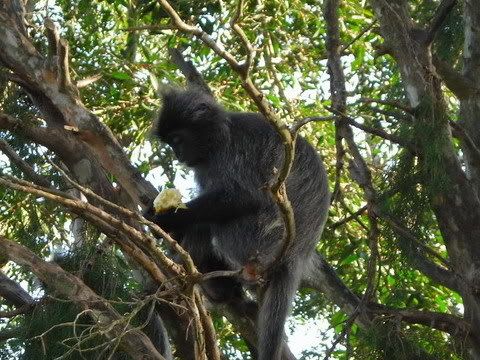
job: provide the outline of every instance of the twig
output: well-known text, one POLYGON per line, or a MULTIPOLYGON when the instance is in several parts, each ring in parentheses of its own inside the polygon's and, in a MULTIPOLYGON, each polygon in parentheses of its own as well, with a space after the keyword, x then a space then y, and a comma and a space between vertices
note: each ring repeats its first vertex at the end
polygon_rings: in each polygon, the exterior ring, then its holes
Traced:
POLYGON ((427 253, 438 260, 448 268, 451 268, 452 265, 443 257, 435 251, 423 243, 409 230, 399 222, 381 211, 376 207, 375 212, 391 226, 397 233, 406 238, 413 243, 417 244, 420 247, 427 253))
POLYGON ((101 79, 102 79, 103 75, 101 74, 96 74, 80 80, 79 79, 76 83, 76 87, 78 88, 82 88, 87 86, 101 79))
POLYGON ((129 27, 123 30, 124 31, 129 32, 133 32, 145 30, 156 30, 160 31, 165 30, 170 30, 174 29, 174 27, 167 25, 138 25, 140 26, 129 27))
POLYGON ((205 346, 207 354, 208 360, 220 360, 221 358, 219 349, 217 345, 217 339, 215 329, 212 322, 211 318, 206 310, 201 297, 200 293, 198 289, 194 289, 193 295, 195 300, 196 305, 198 309, 204 335, 206 342, 205 346))
POLYGON ((273 47, 271 37, 271 35, 265 30, 264 35, 266 42, 264 54, 265 61, 268 69, 272 77, 282 99, 286 106, 289 114, 293 119, 295 115, 295 111, 293 107, 291 102, 286 95, 284 87, 279 77, 276 69, 274 64, 272 60, 273 52, 273 47))
POLYGON ((379 276, 377 270, 377 263, 379 262, 380 256, 378 248, 378 240, 380 233, 376 216, 377 215, 369 210, 368 215, 370 226, 369 236, 369 241, 370 255, 368 260, 367 269, 367 286, 364 294, 361 300, 366 303, 370 302, 376 291, 376 287, 377 283, 375 280, 379 276))
POLYGON ((381 129, 369 127, 359 123, 354 119, 343 113, 335 109, 330 107, 326 107, 326 109, 339 116, 341 120, 353 126, 371 134, 375 135, 395 143, 410 150, 410 151, 414 153, 419 153, 415 146, 411 143, 404 140, 396 135, 390 134, 381 129))
POLYGON ((352 220, 352 219, 356 219, 360 215, 367 210, 367 206, 365 205, 356 211, 352 213, 348 216, 341 220, 333 224, 328 227, 329 230, 334 230, 339 227, 352 220))
POLYGON ((213 38, 212 38, 205 32, 201 28, 194 26, 190 25, 186 23, 181 19, 179 15, 173 8, 168 1, 164 0, 159 0, 159 2, 164 9, 170 17, 173 23, 174 27, 182 31, 193 35, 200 39, 202 42, 210 48, 218 55, 226 60, 234 70, 238 71, 241 70, 241 66, 233 56, 228 52, 217 44, 213 38))
POLYGON ((236 11, 235 15, 231 18, 230 23, 231 27, 241 40, 242 44, 246 51, 246 55, 247 57, 245 61, 241 66, 242 71, 238 73, 245 78, 249 76, 249 71, 250 71, 255 51, 242 28, 239 26, 239 22, 243 15, 243 8, 244 4, 243 0, 238 0, 236 11))
POLYGON ((478 167, 479 166, 480 168, 480 150, 470 136, 460 124, 454 121, 450 120, 449 123, 452 128, 457 136, 465 143, 466 147, 468 147, 474 156, 475 161, 478 167))
POLYGON ((340 51, 341 54, 344 54, 347 49, 357 41, 365 34, 372 29, 375 24, 377 23, 377 19, 374 19, 372 22, 348 43, 343 46, 342 47, 340 51))
POLYGON ((311 116, 313 117, 309 117, 298 120, 293 124, 291 125, 290 130, 293 133, 297 133, 301 127, 311 122, 315 122, 330 121, 337 119, 337 116, 311 116))
MULTIPOLYGON (((349 214, 353 214, 349 207, 346 203, 343 197, 342 196, 339 200, 339 202, 343 207, 349 214)), ((364 230, 368 232, 369 230, 369 228, 360 218, 356 217, 355 220, 364 230)), ((368 209, 368 204, 367 207, 368 209)))
POLYGON ((338 344, 340 343, 350 330, 350 329, 359 313, 359 305, 352 313, 347 320, 341 333, 337 336, 333 342, 330 347, 325 353, 323 360, 329 360, 333 352, 338 344))

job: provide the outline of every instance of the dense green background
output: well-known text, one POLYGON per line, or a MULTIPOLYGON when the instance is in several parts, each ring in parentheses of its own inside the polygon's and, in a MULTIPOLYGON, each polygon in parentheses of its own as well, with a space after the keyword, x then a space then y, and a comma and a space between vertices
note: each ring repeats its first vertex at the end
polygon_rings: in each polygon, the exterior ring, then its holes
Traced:
MULTIPOLYGON (((166 84, 184 84, 184 78, 170 60, 167 49, 176 46, 198 68, 220 102, 231 110, 256 110, 240 85, 240 80, 226 63, 197 41, 168 28, 169 20, 156 1, 58 1, 47 6, 41 1, 33 9, 29 31, 39 50, 46 51, 46 41, 41 28, 46 14, 57 23, 62 35, 69 42, 74 81, 101 74, 101 79, 80 89, 82 101, 109 126, 138 167, 145 175, 159 166, 170 181, 186 169, 171 164, 172 153, 149 139, 149 128, 159 104, 157 90, 166 84), (131 31, 133 27, 149 25, 146 30, 131 31)), ((325 27, 321 7, 317 1, 301 0, 264 1, 260 12, 258 1, 248 1, 241 24, 250 40, 258 50, 252 75, 256 83, 266 94, 278 113, 287 121, 314 115, 328 115, 326 108, 330 103, 325 44, 325 27)), ((399 74, 391 57, 377 54, 381 40, 372 10, 362 1, 344 1, 341 7, 341 41, 344 45, 343 58, 349 94, 348 113, 359 122, 408 138, 413 130, 408 114, 393 106, 364 102, 361 97, 406 102, 399 74)), ((440 233, 422 188, 415 185, 421 176, 414 158, 386 140, 355 129, 355 139, 372 172, 374 186, 382 195, 380 202, 385 210, 404 222, 423 244, 446 256, 440 233), (388 191, 393 188, 398 190, 393 197, 388 191)), ((393 233, 384 223, 380 223, 378 282, 374 300, 385 305, 460 314, 462 310, 461 298, 455 293, 434 283, 413 267, 411 252, 419 250, 417 246, 393 233)), ((331 208, 326 230, 318 247, 346 285, 356 293, 362 294, 367 286, 366 267, 370 252, 368 244, 368 221, 364 214, 337 227, 338 222, 365 205, 362 192, 346 171, 341 174, 340 193, 331 208)), ((0 231, 8 238, 15 239, 46 258, 68 247, 70 217, 55 204, 36 201, 30 196, 0 187, 0 231)), ((420 346, 439 359, 462 359, 462 344, 426 326, 407 325, 392 318, 387 333, 360 332, 356 324, 331 356, 337 359, 382 359, 382 350, 378 339, 404 337, 411 342, 399 350, 401 358, 408 359, 409 346, 420 346)), ((25 352, 24 359, 53 358, 65 352, 67 348, 52 343, 73 334, 66 328, 47 339, 48 356, 43 357, 39 340, 25 340, 51 327, 52 321, 62 322, 74 317, 75 309, 67 307, 60 318, 53 319, 49 312, 63 307, 53 301, 31 316, 0 320, 0 328, 24 327, 24 336, 11 340, 0 351, 0 358, 15 358, 15 354, 25 352)), ((171 1, 183 19, 194 19, 208 33, 239 57, 243 51, 229 29, 228 23, 236 4, 229 1, 171 1)), ((302 290, 296 300, 293 327, 315 319, 325 319, 330 325, 325 338, 316 348, 305 350, 302 359, 319 359, 343 328, 347 316, 317 291, 302 290)), ((110 299, 127 298, 139 288, 129 273, 129 265, 112 249, 107 272, 99 260, 91 270, 93 286, 110 299), (112 268, 117 281, 112 286, 112 268)), ((333 121, 306 125, 301 131, 319 150, 326 162, 332 191, 335 179, 335 139, 333 121)), ((36 121, 38 114, 25 94, 11 83, 0 82, 0 108, 26 121, 36 121)), ((437 54, 453 63, 461 49, 462 35, 460 11, 455 9, 434 44, 437 54)), ((33 146, 7 133, 0 133, 28 163, 33 164, 39 173, 51 178, 60 189, 66 186, 43 158, 48 152, 40 146, 33 146)), ((246 350, 245 345, 226 321, 219 317, 215 319, 223 350, 233 358, 240 358, 238 350, 246 350)), ((437 1, 411 1, 412 16, 420 23, 429 21, 437 5, 437 1)), ((21 268, 8 264, 4 270, 34 293, 41 293, 41 285, 21 268)), ((0 156, 0 171, 22 177, 21 172, 0 156)), ((446 92, 451 114, 456 114, 458 103, 446 92)), ((99 234, 93 229, 89 229, 89 236, 94 242, 99 234)), ((85 358, 95 358, 95 354, 86 353, 85 358)), ((77 353, 66 357, 77 360, 77 353)))

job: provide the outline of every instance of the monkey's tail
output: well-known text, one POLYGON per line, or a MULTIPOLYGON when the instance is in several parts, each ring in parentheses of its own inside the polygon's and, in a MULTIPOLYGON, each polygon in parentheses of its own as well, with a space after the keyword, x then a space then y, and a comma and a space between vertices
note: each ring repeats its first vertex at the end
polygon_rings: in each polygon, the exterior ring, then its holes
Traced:
POLYGON ((300 272, 297 266, 290 266, 286 264, 281 264, 271 275, 265 292, 263 295, 263 299, 261 307, 259 311, 258 320, 259 341, 258 346, 258 360, 281 360, 283 345, 284 326, 289 310, 300 280, 300 272))

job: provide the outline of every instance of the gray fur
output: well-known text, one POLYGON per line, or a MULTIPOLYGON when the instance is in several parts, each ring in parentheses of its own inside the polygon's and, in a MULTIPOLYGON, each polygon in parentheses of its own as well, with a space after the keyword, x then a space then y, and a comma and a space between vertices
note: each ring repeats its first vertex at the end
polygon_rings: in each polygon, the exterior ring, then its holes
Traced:
MULTIPOLYGON (((224 262, 227 268, 240 269, 253 261, 261 266, 270 265, 278 255, 284 236, 284 225, 277 206, 266 186, 272 179, 275 170, 283 165, 283 145, 280 137, 262 115, 253 113, 228 113, 210 98, 194 91, 175 91, 164 98, 164 107, 156 126, 157 135, 168 143, 170 134, 177 130, 186 129, 191 132, 184 137, 189 141, 185 149, 178 150, 192 166, 200 190, 198 199, 191 202, 190 216, 188 209, 182 214, 171 214, 170 218, 158 217, 155 221, 161 225, 175 224, 179 228, 181 215, 209 227, 211 233, 208 247, 213 248, 214 256, 224 262), (201 154, 190 162, 193 147, 201 154), (208 217, 207 211, 212 211, 212 218, 208 217), (210 194, 222 194, 216 197, 210 194), (213 215, 219 209, 219 215, 213 215), (198 208, 198 215, 194 210, 198 208)), ((258 360, 280 360, 284 324, 303 271, 309 263, 321 235, 328 211, 330 197, 327 182, 327 176, 322 162, 315 149, 300 136, 297 141, 295 158, 291 172, 286 182, 287 193, 293 208, 295 217, 296 235, 290 250, 275 269, 268 271, 258 316, 258 360)), ((186 230, 187 238, 183 243, 188 249, 193 247, 187 243, 195 240, 195 231, 186 230)), ((199 263, 203 259, 193 259, 199 263)), ((187 228, 188 221, 182 225, 187 228)))

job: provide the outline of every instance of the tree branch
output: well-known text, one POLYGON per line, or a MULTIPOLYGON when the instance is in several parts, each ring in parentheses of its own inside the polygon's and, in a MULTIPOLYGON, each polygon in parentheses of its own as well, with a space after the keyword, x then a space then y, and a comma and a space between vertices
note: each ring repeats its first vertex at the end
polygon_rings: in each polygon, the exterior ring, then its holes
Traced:
MULTIPOLYGON (((325 2, 324 12, 324 16, 327 27, 327 40, 326 45, 328 56, 328 64, 330 76, 330 83, 332 106, 329 110, 340 116, 336 123, 337 136, 345 140, 353 157, 353 161, 350 161, 350 169, 351 177, 357 182, 364 192, 368 207, 371 208, 374 203, 374 190, 371 181, 371 174, 354 141, 352 129, 345 122, 352 122, 353 119, 349 119, 344 115, 346 112, 346 91, 345 78, 340 57, 340 47, 339 9, 340 3, 338 0, 329 0, 325 2)), ((375 214, 370 211, 367 214, 370 226, 369 233, 369 240, 370 254, 367 265, 367 283, 366 290, 356 308, 350 315, 349 324, 348 329, 370 298, 374 295, 377 273, 377 264, 379 257, 377 241, 379 231, 375 214)), ((353 121, 357 125, 361 125, 353 121)), ((341 335, 336 340, 340 339, 341 335)))
POLYGON ((338 116, 339 116, 340 120, 366 132, 377 136, 390 141, 399 145, 409 150, 413 153, 418 153, 418 151, 414 145, 414 144, 407 141, 395 135, 388 133, 382 129, 374 128, 361 124, 351 117, 350 117, 345 114, 340 112, 333 108, 327 107, 327 109, 338 116))
MULTIPOLYGON (((108 213, 93 205, 76 199, 63 192, 57 190, 46 188, 9 176, 0 177, 0 184, 13 189, 33 194, 39 197, 43 197, 52 201, 62 204, 77 214, 83 216, 90 221, 100 220, 95 223, 102 229, 114 228, 107 233, 115 239, 119 233, 129 237, 134 242, 138 243, 140 247, 144 247, 172 273, 180 276, 184 274, 184 269, 166 256, 161 249, 157 247, 156 241, 152 236, 142 233, 138 230, 108 213)), ((164 280, 163 276, 157 276, 154 274, 160 270, 152 268, 145 263, 145 270, 153 270, 149 273, 162 284, 164 280)), ((129 254, 143 265, 141 254, 136 251, 130 251, 129 254)), ((165 238, 170 236, 160 229, 165 238)))
POLYGON ((292 133, 297 133, 301 127, 302 127, 311 122, 319 122, 335 120, 338 117, 334 116, 312 116, 310 117, 304 118, 296 121, 295 123, 290 126, 290 129, 292 133))
POLYGON ((433 66, 434 64, 436 70, 439 75, 443 80, 448 89, 452 91, 455 96, 459 99, 465 99, 467 98, 476 91, 478 91, 478 86, 460 73, 455 70, 450 64, 440 59, 438 56, 434 55, 432 58, 433 66))
POLYGON ((387 307, 379 304, 369 304, 369 310, 374 313, 383 315, 387 317, 393 317, 410 324, 419 324, 445 332, 455 336, 463 337, 468 336, 471 326, 463 319, 453 315, 444 313, 425 311, 410 309, 399 309, 387 307))
POLYGON ((328 227, 331 230, 333 230, 356 218, 366 211, 368 207, 366 206, 364 206, 359 209, 343 219, 335 223, 334 223, 328 227))
POLYGON ((0 318, 12 318, 18 315, 27 313, 35 306, 32 304, 27 304, 20 307, 10 311, 0 311, 0 318))
POLYGON ((17 283, 9 278, 3 271, 0 271, 0 296, 5 299, 8 304, 18 307, 29 306, 34 303, 34 299, 17 283))
POLYGON ((434 16, 431 21, 429 28, 427 30, 427 35, 425 41, 427 45, 430 45, 433 41, 437 33, 440 29, 444 21, 456 4, 458 0, 442 0, 441 4, 437 8, 434 16))
POLYGON ((34 182, 40 185, 45 187, 49 187, 50 183, 47 178, 37 173, 27 162, 22 159, 8 143, 4 140, 0 138, 0 150, 9 158, 11 162, 15 165, 29 178, 34 182))
POLYGON ((69 169, 78 179, 82 179, 84 185, 88 185, 103 197, 111 199, 115 197, 115 192, 103 169, 95 156, 88 150, 87 146, 76 137, 69 132, 59 127, 49 128, 40 127, 26 121, 22 121, 6 114, 0 113, 0 130, 8 130, 37 144, 41 144, 53 152, 67 165, 69 169), (86 165, 89 169, 88 174, 91 176, 85 176, 84 170, 86 165))

